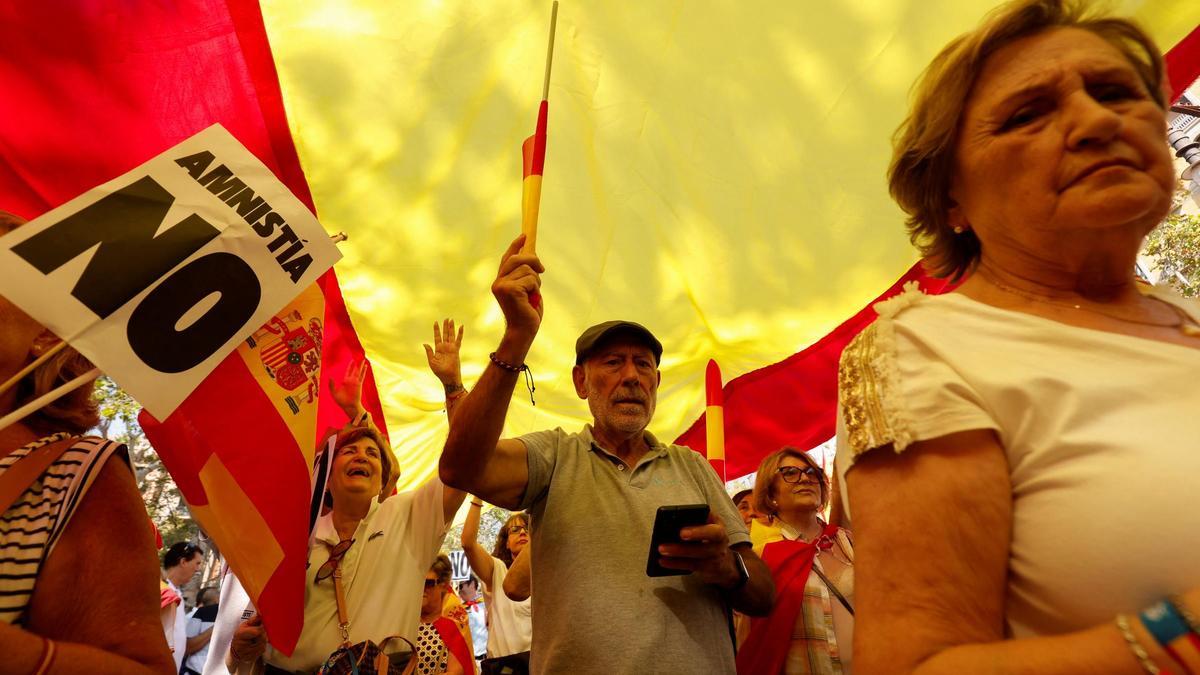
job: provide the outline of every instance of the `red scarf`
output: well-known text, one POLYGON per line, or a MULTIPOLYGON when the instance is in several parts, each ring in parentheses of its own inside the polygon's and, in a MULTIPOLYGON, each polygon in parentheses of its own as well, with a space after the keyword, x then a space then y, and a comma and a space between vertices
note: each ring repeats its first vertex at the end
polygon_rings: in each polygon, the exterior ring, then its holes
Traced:
POLYGON ((453 654, 465 672, 474 672, 474 658, 469 652, 466 641, 454 621, 443 616, 434 621, 433 625, 449 652, 453 654))
POLYGON ((818 550, 831 550, 839 527, 827 524, 819 537, 814 542, 794 541, 781 541, 769 543, 764 547, 762 558, 770 570, 776 587, 776 602, 770 614, 764 618, 752 618, 750 632, 737 654, 737 673, 744 675, 772 675, 783 671, 794 627, 803 605, 805 587, 818 550))

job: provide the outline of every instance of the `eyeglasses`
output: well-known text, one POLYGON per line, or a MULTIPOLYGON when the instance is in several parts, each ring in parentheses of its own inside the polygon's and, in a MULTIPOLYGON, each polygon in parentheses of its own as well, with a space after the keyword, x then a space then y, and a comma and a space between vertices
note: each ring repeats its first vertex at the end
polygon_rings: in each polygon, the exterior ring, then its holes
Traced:
POLYGON ((334 574, 342 558, 354 543, 355 539, 346 539, 341 541, 336 545, 331 548, 329 557, 327 561, 320 566, 313 582, 318 583, 328 578, 334 574))
POLYGON ((510 534, 521 534, 523 533, 528 534, 529 532, 528 527, 521 525, 513 525, 509 527, 508 532, 510 534))
POLYGON ((801 468, 793 466, 778 467, 777 472, 785 482, 795 484, 800 482, 802 476, 819 483, 823 476, 823 472, 813 467, 809 467, 801 468))

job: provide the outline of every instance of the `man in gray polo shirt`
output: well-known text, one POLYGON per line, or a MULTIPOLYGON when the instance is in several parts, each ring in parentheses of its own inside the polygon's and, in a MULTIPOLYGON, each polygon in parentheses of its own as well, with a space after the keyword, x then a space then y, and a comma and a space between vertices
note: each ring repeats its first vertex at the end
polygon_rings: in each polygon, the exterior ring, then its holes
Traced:
POLYGON ((440 463, 442 481, 508 508, 530 509, 533 516, 532 552, 535 566, 531 667, 534 673, 734 673, 733 650, 725 612, 728 606, 751 615, 765 615, 772 606, 774 589, 768 569, 751 550, 746 529, 714 472, 700 455, 688 449, 662 443, 646 430, 655 409, 662 345, 648 330, 633 322, 610 322, 587 329, 577 342, 573 379, 578 396, 587 400, 594 422, 575 434, 558 429, 505 440, 499 438, 512 394, 544 312, 538 296, 543 268, 535 255, 521 253, 522 236, 506 250, 492 290, 507 320, 504 336, 475 388, 459 404, 440 463), (659 505, 708 503, 710 524, 682 530, 685 543, 661 547, 663 566, 692 571, 688 576, 647 577, 645 568, 654 517, 659 505))

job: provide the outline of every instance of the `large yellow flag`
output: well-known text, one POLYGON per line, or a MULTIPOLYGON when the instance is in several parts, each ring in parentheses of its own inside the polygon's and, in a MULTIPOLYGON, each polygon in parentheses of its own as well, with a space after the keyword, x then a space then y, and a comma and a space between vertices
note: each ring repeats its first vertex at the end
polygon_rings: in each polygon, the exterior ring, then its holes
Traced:
MULTIPOLYGON (((893 283, 917 259, 884 185, 892 132, 905 114, 907 90, 925 64, 948 39, 976 25, 995 0, 858 0, 792 3, 589 0, 561 4, 550 97, 555 101, 554 140, 547 149, 554 176, 541 195, 538 252, 544 264, 545 321, 528 360, 537 376, 537 406, 515 397, 506 430, 510 435, 559 425, 576 429, 589 415, 570 382, 574 340, 589 325, 619 317, 650 327, 666 346, 660 399, 652 431, 671 439, 704 410, 704 366, 716 357, 727 379, 787 357, 817 340, 893 283)), ((521 179, 513 151, 527 134, 544 64, 547 0, 433 1, 349 0, 263 0, 263 11, 296 141, 324 225, 350 234, 339 270, 343 291, 375 371, 404 475, 402 488, 432 476, 445 433, 441 386, 427 371, 420 343, 433 319, 451 315, 467 325, 463 356, 468 388, 502 333, 503 320, 488 290, 501 252, 519 230, 521 179)), ((1113 8, 1140 18, 1166 48, 1200 21, 1200 2, 1122 0, 1113 8)))

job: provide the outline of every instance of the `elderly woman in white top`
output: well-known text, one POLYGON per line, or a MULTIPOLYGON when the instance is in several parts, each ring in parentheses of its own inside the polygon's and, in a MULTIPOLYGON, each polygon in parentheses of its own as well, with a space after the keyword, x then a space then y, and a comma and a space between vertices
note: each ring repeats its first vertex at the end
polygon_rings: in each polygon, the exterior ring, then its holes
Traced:
MULTIPOLYGON (((265 658, 268 673, 315 673, 342 642, 332 574, 340 567, 345 591, 351 645, 370 640, 378 644, 397 634, 415 643, 425 575, 439 551, 446 530, 466 494, 444 486, 436 477, 413 491, 389 496, 395 473, 389 445, 371 423, 359 400, 367 365, 361 363, 351 367, 333 396, 356 425, 343 430, 336 440, 328 487, 333 509, 317 521, 306 574, 304 627, 292 656, 267 648, 269 640, 256 616, 243 623, 233 638, 227 663, 231 672, 254 672, 253 663, 265 658)), ((435 325, 435 349, 426 348, 431 368, 446 387, 449 408, 462 390, 458 354, 462 336, 448 319, 441 330, 435 325)), ((388 642, 388 650, 407 651, 407 647, 400 639, 388 642)))
POLYGON ((898 133, 890 178, 892 194, 909 215, 910 234, 937 273, 967 279, 953 294, 926 298, 914 289, 876 306, 880 318, 848 347, 841 362, 839 455, 857 547, 855 661, 861 673, 1083 673, 1200 672, 1194 617, 1200 613, 1200 444, 1195 417, 1200 408, 1200 336, 1197 305, 1135 281, 1134 264, 1142 239, 1167 214, 1175 181, 1165 138, 1163 67, 1158 50, 1136 25, 1117 18, 1091 18, 1058 0, 1027 0, 1003 6, 979 28, 953 41, 930 65, 916 89, 914 107, 898 133))

